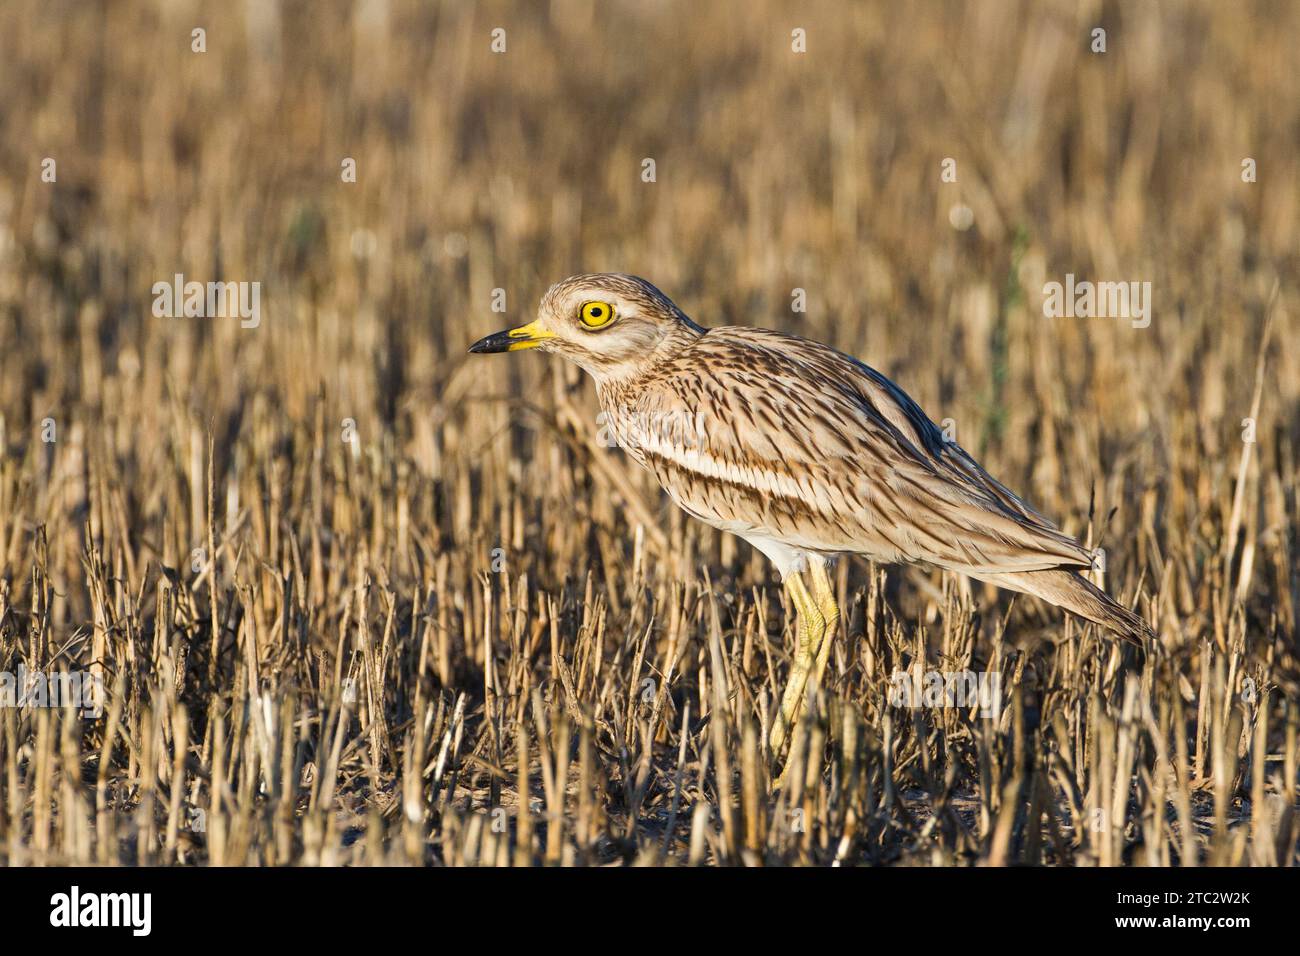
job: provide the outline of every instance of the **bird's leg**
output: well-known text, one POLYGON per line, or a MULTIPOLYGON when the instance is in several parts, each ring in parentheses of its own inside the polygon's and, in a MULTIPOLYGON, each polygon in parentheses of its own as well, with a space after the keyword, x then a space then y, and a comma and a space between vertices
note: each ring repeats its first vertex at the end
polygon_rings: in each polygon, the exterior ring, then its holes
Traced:
POLYGON ((812 560, 811 567, 812 594, 825 625, 824 635, 817 650, 815 676, 816 686, 821 685, 836 631, 840 612, 835 599, 834 587, 828 572, 828 565, 820 561, 812 560))
POLYGON ((795 658, 782 700, 780 711, 774 722, 770 737, 771 751, 778 755, 786 743, 790 729, 797 722, 803 707, 804 693, 809 673, 816 663, 817 654, 825 635, 825 622, 816 602, 809 593, 798 573, 794 572, 786 577, 786 584, 797 613, 795 658))

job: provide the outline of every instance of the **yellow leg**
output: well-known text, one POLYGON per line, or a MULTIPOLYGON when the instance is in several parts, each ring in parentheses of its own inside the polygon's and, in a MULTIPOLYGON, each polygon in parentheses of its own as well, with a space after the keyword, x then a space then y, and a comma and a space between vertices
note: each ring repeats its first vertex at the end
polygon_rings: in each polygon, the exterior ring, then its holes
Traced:
POLYGON ((786 584, 797 614, 795 659, 770 736, 771 751, 776 755, 780 754, 787 741, 790 729, 796 724, 802 711, 807 679, 816 662, 826 631, 825 619, 797 572, 786 577, 786 584))
POLYGON ((824 637, 821 641, 816 658, 815 681, 816 686, 821 686, 833 642, 836 636, 839 616, 839 609, 835 599, 834 587, 829 576, 828 567, 819 561, 813 561, 811 570, 812 586, 812 595, 825 624, 824 637))

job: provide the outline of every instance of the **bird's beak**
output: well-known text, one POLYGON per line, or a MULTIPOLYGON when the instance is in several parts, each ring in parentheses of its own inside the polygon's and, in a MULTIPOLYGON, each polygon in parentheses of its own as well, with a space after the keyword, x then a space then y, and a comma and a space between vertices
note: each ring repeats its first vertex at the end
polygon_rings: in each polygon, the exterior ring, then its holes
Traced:
POLYGON ((554 333, 542 328, 538 320, 523 326, 492 334, 473 344, 469 349, 469 353, 491 353, 510 352, 537 347, 543 340, 555 337, 554 333))

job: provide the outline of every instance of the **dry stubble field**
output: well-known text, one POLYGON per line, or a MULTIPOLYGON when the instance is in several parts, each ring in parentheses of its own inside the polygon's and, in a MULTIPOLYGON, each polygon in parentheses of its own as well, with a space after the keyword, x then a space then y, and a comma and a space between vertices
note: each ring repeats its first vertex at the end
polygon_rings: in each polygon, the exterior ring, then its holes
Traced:
POLYGON ((1300 254, 1300 6, 1283 3, 714 3, 118 2, 13 0, 0 9, 0 669, 100 675, 105 711, 0 706, 0 863, 201 864, 1296 864, 1300 354, 1294 348, 1300 254), (1049 608, 929 572, 841 561, 839 639, 811 720, 796 737, 794 784, 778 794, 763 739, 792 651, 791 609, 774 573, 750 547, 684 518, 602 433, 591 385, 555 358, 466 356, 480 335, 524 321, 552 280, 595 269, 646 275, 703 325, 757 324, 805 334, 852 352, 895 379, 999 477, 1072 533, 1106 550, 1105 586, 1153 622, 1161 645, 1145 658, 1049 608), (1152 283, 1152 321, 1043 317, 1043 285, 1066 277, 1152 283), (892 674, 969 670, 1002 675, 1002 708, 890 706, 892 674), (260 318, 154 316, 152 284, 185 279, 261 283, 260 318))

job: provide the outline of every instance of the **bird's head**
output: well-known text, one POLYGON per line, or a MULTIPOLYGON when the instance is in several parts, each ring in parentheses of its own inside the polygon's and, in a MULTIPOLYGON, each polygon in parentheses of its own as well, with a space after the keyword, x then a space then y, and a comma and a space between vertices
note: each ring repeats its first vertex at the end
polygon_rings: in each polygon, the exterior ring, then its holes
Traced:
POLYGON ((645 279, 623 274, 606 273, 573 276, 554 285, 543 295, 535 322, 494 334, 475 343, 468 351, 475 353, 495 353, 535 348, 564 356, 590 373, 599 382, 633 376, 704 332, 686 317, 671 300, 645 279))

